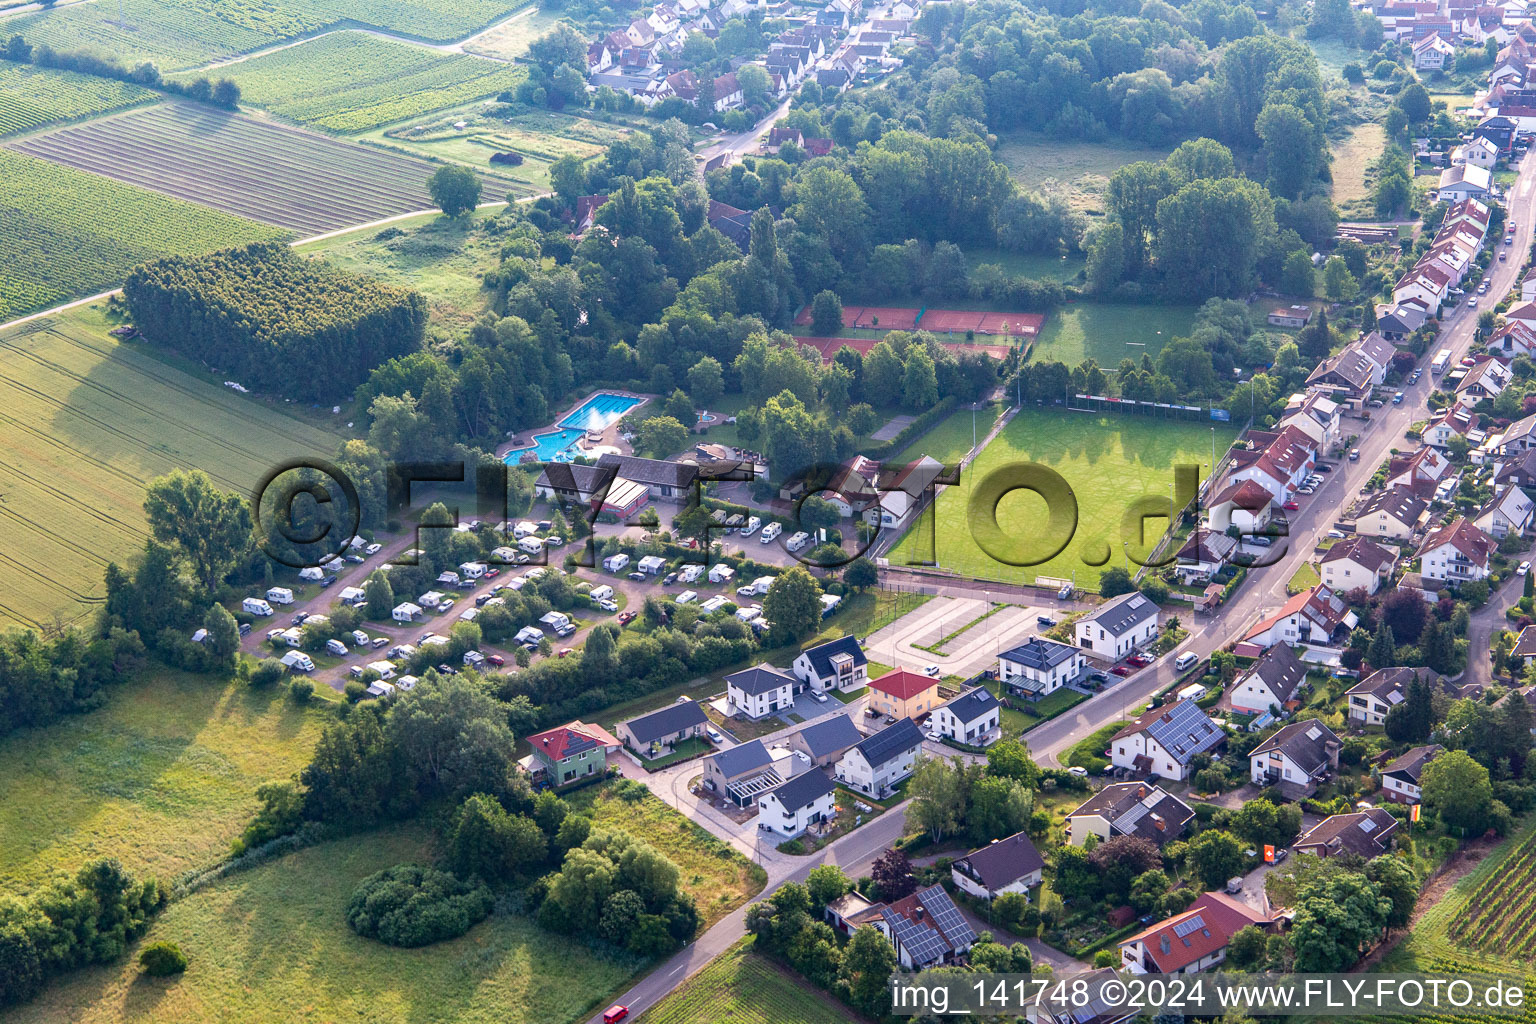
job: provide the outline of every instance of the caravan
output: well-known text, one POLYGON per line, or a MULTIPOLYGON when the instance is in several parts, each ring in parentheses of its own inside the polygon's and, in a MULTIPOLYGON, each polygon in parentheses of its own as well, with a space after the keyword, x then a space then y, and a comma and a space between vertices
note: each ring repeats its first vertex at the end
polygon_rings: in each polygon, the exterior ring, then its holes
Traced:
POLYGON ((246 613, 261 616, 269 616, 273 614, 272 608, 268 602, 259 598, 245 598, 242 603, 242 610, 246 613))
POLYGON ((786 550, 792 553, 797 551, 806 546, 810 541, 810 535, 803 531, 793 534, 786 543, 786 550))
POLYGON ((273 604, 290 605, 294 603, 294 597, 291 589, 280 587, 272 587, 267 592, 266 597, 267 601, 273 604))

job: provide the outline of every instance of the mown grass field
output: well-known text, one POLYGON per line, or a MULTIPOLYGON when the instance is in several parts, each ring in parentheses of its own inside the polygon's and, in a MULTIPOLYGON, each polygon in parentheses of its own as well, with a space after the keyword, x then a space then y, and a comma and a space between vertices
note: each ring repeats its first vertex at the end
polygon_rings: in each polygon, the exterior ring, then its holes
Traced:
POLYGON ((1052 312, 1033 347, 1031 357, 1034 361, 1051 360, 1075 366, 1091 356, 1106 370, 1112 370, 1126 357, 1138 362, 1144 353, 1154 358, 1173 336, 1187 336, 1192 329, 1198 306, 1171 304, 1124 304, 1074 302, 1052 312))
POLYGON ((156 92, 137 85, 77 73, 0 60, 0 136, 29 131, 54 123, 94 116, 160 98, 156 92))
POLYGON ((996 158, 1007 165, 1015 180, 1032 189, 1048 195, 1063 194, 1073 207, 1090 214, 1104 214, 1105 192, 1110 176, 1123 165, 1139 161, 1161 161, 1174 147, 1139 147, 1124 140, 1099 142, 1076 142, 1053 139, 1039 133, 1024 131, 1005 135, 996 150, 996 158))
POLYGON ((148 536, 142 510, 144 484, 174 468, 202 468, 224 489, 244 493, 279 460, 334 453, 341 438, 159 362, 131 343, 121 344, 109 336, 105 314, 92 307, 32 322, 0 334, 0 492, 0 624, 37 624, 84 614, 102 595, 102 574, 108 561, 127 562, 140 552, 148 536))
MULTIPOLYGON (((1209 425, 1132 416, 1108 416, 1029 408, 1017 415, 979 456, 957 485, 943 490, 936 503, 891 551, 892 564, 924 559, 931 537, 939 566, 977 577, 1018 581, 1043 576, 1074 578, 1079 586, 1093 590, 1104 567, 1129 565, 1121 535, 1121 519, 1132 502, 1143 496, 1168 496, 1175 464, 1198 463, 1207 474, 1213 436, 1209 425), (976 541, 968 509, 971 491, 994 469, 1023 461, 1048 466, 1063 477, 1074 492, 1079 512, 1075 532, 1063 551, 1041 564, 1021 568, 994 559, 976 541), (1110 560, 1102 566, 1089 566, 1083 559, 1108 545, 1110 560), (937 530, 928 520, 937 514, 937 530)), ((1047 512, 1043 498, 1031 492, 1018 491, 1005 496, 997 506, 997 522, 1006 536, 1038 545, 1044 535, 1047 512)), ((1232 431, 1219 424, 1215 436, 1218 454, 1232 441, 1232 431)), ((1149 541, 1167 521, 1155 518, 1146 522, 1149 541)))
POLYGON ((286 39, 343 22, 359 23, 435 42, 455 41, 523 6, 523 0, 415 0, 407 5, 386 0, 277 0, 116 0, 105 5, 87 3, 20 15, 8 21, 7 32, 20 32, 30 41, 63 50, 88 49, 114 56, 129 66, 144 60, 154 61, 165 73, 194 68, 266 47, 286 39))
POLYGON ((242 102, 267 109, 286 118, 326 132, 342 134, 358 133, 517 87, 527 73, 523 69, 481 57, 448 53, 386 40, 361 32, 338 32, 230 65, 220 71, 240 85, 242 102))
POLYGON ((637 1020, 642 1024, 839 1024, 860 1019, 852 1011, 759 954, 753 953, 747 941, 732 947, 637 1020))
POLYGON ((1001 405, 989 405, 973 413, 969 408, 956 411, 889 460, 901 465, 926 455, 945 463, 956 463, 970 451, 974 439, 978 441, 984 439, 1002 412, 1001 405))
MULTIPOLYGON (((11 144, 24 153, 308 235, 434 208, 425 184, 438 165, 399 154, 383 152, 267 121, 190 104, 166 104, 24 138, 11 144)), ((487 202, 502 198, 513 183, 483 175, 487 202)))
POLYGON ((238 1021, 330 1022, 353 1021, 375 1024, 572 1024, 598 1009, 632 979, 636 963, 631 957, 607 959, 579 943, 546 932, 524 917, 497 914, 457 939, 418 949, 398 949, 359 937, 344 922, 345 903, 360 880, 375 871, 402 862, 431 862, 433 854, 431 835, 414 823, 319 845, 232 876, 169 906, 141 942, 176 941, 191 961, 185 974, 161 981, 143 978, 135 961, 138 945, 119 963, 70 974, 30 1004, 5 1014, 8 1024, 72 1021, 78 1024, 207 1024, 238 1021))
POLYGON ((332 717, 323 701, 304 708, 288 699, 285 686, 259 692, 245 685, 158 668, 113 690, 105 707, 43 728, 8 736, 0 747, 0 835, 0 892, 23 893, 58 872, 70 872, 93 857, 116 856, 130 869, 170 881, 184 871, 208 865, 226 853, 256 808, 255 789, 265 782, 284 779, 307 764, 324 723, 332 717))
POLYGON ((199 254, 259 239, 281 237, 280 230, 149 191, 0 149, 0 224, 0 321, 117 285, 133 265, 169 253, 199 254))

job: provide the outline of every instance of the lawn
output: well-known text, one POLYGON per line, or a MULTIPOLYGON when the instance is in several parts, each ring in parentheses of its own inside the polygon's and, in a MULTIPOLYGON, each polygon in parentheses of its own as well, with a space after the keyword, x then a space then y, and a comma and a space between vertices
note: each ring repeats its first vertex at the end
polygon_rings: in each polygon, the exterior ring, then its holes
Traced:
POLYGON ((1385 144, 1385 131, 1379 123, 1370 122, 1354 127, 1343 140, 1333 145, 1332 180, 1332 197, 1335 203, 1341 204, 1370 197, 1371 189, 1367 182, 1367 173, 1371 164, 1381 157, 1385 144))
POLYGON ((1047 195, 1063 194, 1073 207, 1091 214, 1104 214, 1105 194, 1110 176, 1122 166, 1139 161, 1162 161, 1174 147, 1140 147, 1126 141, 1078 142, 1052 139, 1040 133, 1020 131, 1002 135, 996 150, 996 158, 1006 164, 1015 180, 1032 189, 1047 195))
POLYGON ((567 797, 574 807, 589 809, 596 826, 622 830, 653 845, 680 867, 680 886, 695 898, 704 929, 760 893, 767 879, 762 868, 746 860, 740 853, 647 792, 636 802, 615 796, 611 786, 605 785, 574 792, 567 797))
POLYGON ((1287 593, 1294 594, 1313 587, 1322 581, 1316 567, 1309 562, 1304 562, 1297 569, 1287 584, 1287 593))
POLYGON ((103 573, 109 561, 127 562, 139 554, 149 536, 142 509, 145 483, 176 468, 204 468, 220 488, 244 495, 279 460, 310 456, 333 457, 341 436, 297 421, 275 405, 239 396, 150 356, 138 343, 121 343, 107 334, 110 324, 102 310, 92 305, 0 333, 0 433, 6 440, 0 455, 0 528, 7 541, 0 569, 0 626, 74 619, 92 610, 103 594, 103 573))
POLYGON ((994 404, 974 412, 964 409, 954 412, 889 460, 898 464, 907 463, 926 455, 946 464, 957 463, 971 451, 973 439, 982 440, 992 428, 1002 411, 1002 406, 994 404))
POLYGON ((1199 306, 1170 304, 1122 304, 1079 302, 1069 304, 1051 314, 1033 347, 1031 358, 1036 361, 1051 360, 1075 366, 1092 356, 1102 368, 1113 369, 1126 357, 1139 362, 1143 353, 1155 358, 1165 343, 1175 336, 1188 336, 1199 306))
POLYGON ((114 110, 159 99, 159 94, 141 86, 69 71, 44 68, 0 60, 0 136, 32 130, 51 123, 95 116, 114 110))
POLYGON ((366 1021, 372 1024, 570 1024, 592 1013, 630 982, 640 961, 596 954, 579 942, 548 933, 524 917, 497 914, 460 938, 419 949, 396 949, 355 935, 344 922, 346 902, 360 879, 392 864, 433 860, 431 834, 414 823, 323 844, 230 877, 169 906, 142 941, 176 941, 191 961, 187 973, 165 981, 146 980, 131 955, 112 965, 72 973, 31 1004, 11 1011, 5 1019, 16 1024, 69 1020, 81 1024, 199 1024, 216 1021, 366 1021))
MULTIPOLYGON (((1129 565, 1121 535, 1121 519, 1136 498, 1168 496, 1176 463, 1208 466, 1213 438, 1220 452, 1232 441, 1230 426, 1213 430, 1208 424, 1143 418, 1114 417, 1029 408, 1019 414, 979 456, 957 485, 944 490, 931 510, 900 541, 890 555, 893 563, 922 560, 921 548, 933 537, 939 566, 978 578, 1017 580, 1040 575, 1075 579, 1078 586, 1093 590, 1103 567, 1087 564, 1108 554, 1108 565, 1129 565), (1076 529, 1060 553, 1032 567, 1008 565, 985 552, 976 541, 968 505, 973 488, 993 470, 1024 462, 1038 462, 1056 471, 1074 492, 1077 504, 1076 529), (937 530, 925 520, 937 513, 937 530)), ((1020 555, 1029 559, 1043 554, 1045 502, 1037 493, 1021 490, 1004 495, 995 510, 1005 540, 1026 548, 1020 555)), ((1149 541, 1166 521, 1153 519, 1145 523, 1149 541)))
POLYGON ((750 942, 743 939, 639 1018, 639 1024, 843 1024, 860 1019, 850 1010, 764 956, 752 952, 750 942))
POLYGON ((1041 254, 1014 252, 1004 250, 973 247, 966 250, 968 264, 973 268, 986 264, 1000 265, 1009 274, 1046 280, 1063 281, 1073 280, 1086 267, 1086 257, 1080 253, 1064 256, 1050 256, 1041 254))
POLYGON ((467 52, 510 60, 514 60, 524 55, 533 41, 551 31, 563 15, 557 11, 543 11, 534 7, 509 19, 465 44, 464 48, 467 52))
POLYGON ((285 687, 257 692, 242 684, 156 669, 117 688, 102 709, 8 737, 0 748, 0 836, 0 892, 22 893, 57 871, 69 871, 95 856, 118 856, 131 871, 150 873, 168 882, 187 869, 204 866, 223 856, 255 810, 254 792, 262 783, 286 778, 307 764, 331 706, 320 702, 307 710, 287 699, 285 687))

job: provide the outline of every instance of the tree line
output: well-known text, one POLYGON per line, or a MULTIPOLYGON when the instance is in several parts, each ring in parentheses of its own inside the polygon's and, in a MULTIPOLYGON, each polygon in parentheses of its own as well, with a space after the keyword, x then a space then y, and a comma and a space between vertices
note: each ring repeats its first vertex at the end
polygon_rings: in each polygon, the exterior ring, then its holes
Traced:
POLYGON ((5 42, 0 58, 17 63, 30 63, 40 67, 56 69, 136 84, 228 110, 238 110, 241 90, 233 80, 226 78, 213 81, 203 76, 182 80, 164 79, 153 62, 143 62, 130 69, 111 59, 89 51, 59 51, 45 44, 32 44, 19 34, 13 34, 5 42))

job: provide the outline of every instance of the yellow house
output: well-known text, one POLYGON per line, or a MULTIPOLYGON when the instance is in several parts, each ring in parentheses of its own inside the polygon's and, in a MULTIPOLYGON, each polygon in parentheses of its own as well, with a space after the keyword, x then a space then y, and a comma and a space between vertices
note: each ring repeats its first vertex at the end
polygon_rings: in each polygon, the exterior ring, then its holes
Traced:
POLYGON ((939 680, 921 674, 898 668, 870 682, 868 707, 878 712, 896 718, 916 718, 932 710, 942 703, 938 692, 939 680))

